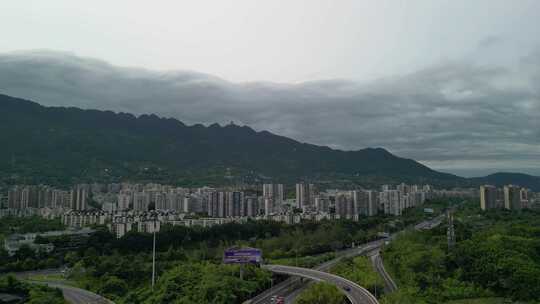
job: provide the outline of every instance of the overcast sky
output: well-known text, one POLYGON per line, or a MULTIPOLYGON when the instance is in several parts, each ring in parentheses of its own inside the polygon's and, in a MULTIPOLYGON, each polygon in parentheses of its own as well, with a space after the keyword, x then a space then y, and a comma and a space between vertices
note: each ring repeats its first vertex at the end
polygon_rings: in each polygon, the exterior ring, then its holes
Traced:
POLYGON ((236 122, 313 143, 351 150, 367 147, 383 147, 398 155, 416 159, 434 168, 465 175, 478 175, 501 170, 540 174, 540 1, 362 1, 358 0, 216 1, 80 1, 66 0, 28 1, 2 0, 0 11, 0 93, 29 98, 46 105, 64 105, 132 112, 138 114, 150 112, 179 119, 187 123, 236 122))

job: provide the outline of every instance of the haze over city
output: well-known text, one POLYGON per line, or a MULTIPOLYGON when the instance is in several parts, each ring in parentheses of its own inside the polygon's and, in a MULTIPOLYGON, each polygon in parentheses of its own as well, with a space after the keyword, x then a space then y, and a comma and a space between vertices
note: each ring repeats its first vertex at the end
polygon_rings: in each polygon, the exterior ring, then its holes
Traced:
POLYGON ((540 35, 539 31, 540 5, 537 1, 520 1, 519 5, 506 1, 473 1, 463 10, 463 2, 301 1, 236 1, 232 2, 182 1, 156 3, 134 3, 130 1, 95 1, 86 6, 70 1, 5 1, 0 16, 0 90, 5 94, 35 100, 45 105, 71 106, 173 117, 189 124, 234 123, 291 137, 301 141, 354 151, 366 147, 383 147, 400 156, 415 159, 433 168, 466 176, 477 176, 499 171, 539 174, 540 144, 540 35))

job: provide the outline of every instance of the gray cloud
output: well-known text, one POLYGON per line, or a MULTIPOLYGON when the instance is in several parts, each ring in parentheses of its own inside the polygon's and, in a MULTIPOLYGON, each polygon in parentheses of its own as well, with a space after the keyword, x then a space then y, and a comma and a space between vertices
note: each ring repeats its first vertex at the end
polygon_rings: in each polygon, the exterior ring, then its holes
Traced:
POLYGON ((503 42, 503 38, 499 36, 495 36, 491 35, 493 36, 488 36, 480 40, 478 46, 482 48, 487 48, 495 46, 503 42))
POLYGON ((31 99, 46 105, 71 106, 129 112, 137 114, 151 113, 176 118, 188 124, 233 122, 249 125, 258 130, 267 130, 303 141, 345 149, 357 149, 365 147, 384 147, 401 156, 413 158, 437 167, 470 168, 472 163, 483 169, 489 166, 500 168, 540 168, 540 58, 538 54, 528 55, 516 69, 472 65, 466 62, 449 62, 406 75, 378 80, 368 83, 357 83, 345 80, 318 81, 295 84, 263 83, 234 83, 209 75, 186 71, 171 71, 159 72, 134 68, 118 67, 96 59, 78 57, 73 54, 43 51, 11 53, 0 55, 0 93, 31 99))

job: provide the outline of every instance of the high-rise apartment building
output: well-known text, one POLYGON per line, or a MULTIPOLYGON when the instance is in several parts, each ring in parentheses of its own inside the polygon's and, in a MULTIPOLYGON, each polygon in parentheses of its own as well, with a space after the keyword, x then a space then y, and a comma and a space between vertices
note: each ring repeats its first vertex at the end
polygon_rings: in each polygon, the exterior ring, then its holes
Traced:
POLYGON ((522 208, 521 201, 521 195, 520 191, 521 191, 520 187, 519 187, 512 185, 508 185, 504 186, 504 205, 505 209, 512 210, 519 210, 522 208))
POLYGON ((370 190, 366 190, 368 191, 364 191, 366 195, 367 203, 367 211, 366 215, 369 216, 373 216, 377 215, 379 208, 379 202, 377 192, 370 190))
POLYGON ((400 191, 396 190, 388 190, 379 193, 379 199, 382 206, 385 214, 389 214, 398 216, 402 214, 403 207, 401 206, 402 202, 401 195, 400 191))
POLYGON ((218 209, 219 205, 219 192, 210 192, 209 195, 208 206, 207 210, 207 214, 211 217, 218 217, 219 215, 218 209))
POLYGON ((244 198, 244 193, 235 191, 233 192, 228 192, 227 195, 226 206, 227 204, 227 212, 225 216, 226 217, 238 217, 242 215, 242 209, 244 198))
POLYGON ((87 208, 87 202, 89 195, 89 187, 86 185, 77 185, 71 192, 71 209, 74 210, 80 211, 81 210, 86 210, 87 208))
POLYGON ((117 210, 119 210, 121 211, 130 209, 133 204, 133 196, 129 193, 121 193, 117 195, 117 210))
POLYGON ((284 199, 284 189, 283 184, 264 184, 263 187, 263 197, 272 199, 276 205, 281 205, 284 199))
POLYGON ((362 215, 367 216, 368 210, 368 205, 367 194, 363 191, 355 190, 357 191, 351 191, 351 195, 353 200, 353 213, 357 215, 362 215))
POLYGON ((497 188, 491 185, 482 185, 484 186, 480 186, 480 206, 482 210, 485 210, 497 208, 497 188))
POLYGON ((335 213, 341 217, 339 218, 350 218, 356 215, 354 211, 354 203, 353 198, 349 193, 343 192, 341 192, 336 194, 335 199, 335 213))
POLYGON ((245 197, 246 216, 251 217, 255 217, 259 212, 259 206, 258 199, 257 197, 249 196, 250 197, 245 197))
POLYGON ((317 196, 316 196, 314 200, 315 210, 319 212, 325 212, 325 213, 329 212, 329 208, 330 202, 328 198, 329 197, 319 196, 321 195, 317 196))
POLYGON ((22 187, 18 186, 14 186, 8 190, 8 208, 11 209, 23 209, 21 205, 22 195, 22 187))
POLYGON ((148 211, 151 202, 150 193, 144 192, 135 192, 133 195, 133 210, 138 211, 148 211))
POLYGON ((273 200, 269 198, 264 198, 263 196, 264 206, 264 214, 268 216, 269 215, 273 214, 275 211, 274 201, 273 200))
POLYGON ((314 205, 314 200, 316 193, 316 189, 314 185, 313 184, 303 183, 299 183, 297 184, 296 185, 296 199, 297 207, 303 209, 308 209, 314 205))

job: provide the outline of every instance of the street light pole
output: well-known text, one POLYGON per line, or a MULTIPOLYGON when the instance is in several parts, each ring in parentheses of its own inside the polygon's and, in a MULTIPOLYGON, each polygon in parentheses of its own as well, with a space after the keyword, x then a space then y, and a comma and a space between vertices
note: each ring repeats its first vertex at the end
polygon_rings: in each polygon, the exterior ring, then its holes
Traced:
POLYGON ((156 249, 156 221, 154 218, 153 240, 153 245, 152 264, 152 286, 152 290, 154 289, 155 281, 155 271, 156 249))

